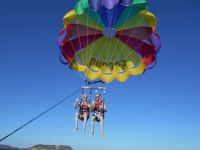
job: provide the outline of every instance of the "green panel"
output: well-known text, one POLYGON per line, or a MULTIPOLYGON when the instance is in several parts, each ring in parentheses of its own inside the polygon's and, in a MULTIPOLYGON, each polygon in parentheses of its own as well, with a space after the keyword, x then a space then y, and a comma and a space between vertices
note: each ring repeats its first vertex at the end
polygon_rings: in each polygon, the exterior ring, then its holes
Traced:
POLYGON ((147 1, 145 0, 134 0, 133 4, 134 2, 134 4, 139 3, 143 3, 147 1))
POLYGON ((78 22, 78 23, 92 28, 100 30, 104 30, 102 29, 105 28, 100 25, 94 20, 84 12, 84 13, 80 15, 76 15, 75 17, 75 21, 78 22))
POLYGON ((89 16, 98 23, 98 26, 102 26, 100 27, 105 28, 105 26, 98 12, 96 11, 94 11, 88 7, 85 11, 86 15, 87 13, 88 15, 89 16))
POLYGON ((82 0, 80 1, 76 4, 75 9, 74 9, 76 14, 82 14, 84 11, 88 6, 88 0, 82 0))
POLYGON ((106 38, 104 37, 102 37, 92 43, 90 44, 79 52, 76 56, 82 63, 83 65, 87 66, 87 64, 88 64, 90 60, 94 55, 99 53, 98 51, 101 46, 101 44, 102 46, 104 42, 105 43, 106 38))

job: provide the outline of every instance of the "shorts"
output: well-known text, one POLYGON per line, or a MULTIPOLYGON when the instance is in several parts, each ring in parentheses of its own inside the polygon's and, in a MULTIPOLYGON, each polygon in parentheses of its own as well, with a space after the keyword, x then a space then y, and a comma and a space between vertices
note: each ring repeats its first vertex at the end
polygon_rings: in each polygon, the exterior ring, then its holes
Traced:
MULTIPOLYGON (((79 119, 83 121, 84 121, 84 112, 82 115, 80 112, 80 118, 79 119)), ((88 121, 89 117, 90 113, 89 115, 88 113, 87 119, 88 121)))
POLYGON ((97 113, 99 114, 94 114, 91 116, 95 116, 95 120, 99 122, 100 120, 101 115, 102 116, 104 120, 104 114, 97 113))

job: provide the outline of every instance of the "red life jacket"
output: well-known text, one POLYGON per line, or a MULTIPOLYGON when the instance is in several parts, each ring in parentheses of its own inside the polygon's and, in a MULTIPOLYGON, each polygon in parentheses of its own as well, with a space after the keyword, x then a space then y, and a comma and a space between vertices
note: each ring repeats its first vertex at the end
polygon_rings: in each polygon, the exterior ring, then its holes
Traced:
POLYGON ((88 102, 84 103, 86 102, 82 102, 80 108, 79 112, 81 113, 82 111, 82 113, 85 112, 89 113, 89 111, 88 102))
POLYGON ((104 114, 104 110, 100 108, 102 105, 103 101, 99 100, 95 102, 95 104, 94 111, 99 112, 102 114, 104 114))

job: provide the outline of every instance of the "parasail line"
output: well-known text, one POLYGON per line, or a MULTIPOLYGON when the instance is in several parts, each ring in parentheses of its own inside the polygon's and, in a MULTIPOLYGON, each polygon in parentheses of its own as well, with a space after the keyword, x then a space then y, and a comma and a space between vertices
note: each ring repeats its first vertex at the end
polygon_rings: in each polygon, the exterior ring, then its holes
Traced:
POLYGON ((70 95, 66 98, 56 104, 47 110, 42 113, 36 117, 29 121, 25 124, 15 130, 6 136, 1 139, 0 138, 0 143, 2 141, 11 135, 19 130, 27 125, 41 116, 55 107, 66 100, 67 99, 81 90, 82 90, 82 88, 78 90, 70 95))
POLYGON ((81 73, 76 70, 75 70, 78 75, 85 81, 86 77, 85 79, 81 74, 81 73))

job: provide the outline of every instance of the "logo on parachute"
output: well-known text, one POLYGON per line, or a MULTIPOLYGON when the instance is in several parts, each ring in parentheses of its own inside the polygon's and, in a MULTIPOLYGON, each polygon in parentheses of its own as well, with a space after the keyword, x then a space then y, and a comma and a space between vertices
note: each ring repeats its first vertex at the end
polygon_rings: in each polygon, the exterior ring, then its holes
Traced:
POLYGON ((99 68, 103 67, 103 66, 107 67, 111 70, 113 70, 114 66, 117 66, 123 70, 125 70, 126 66, 126 61, 124 59, 122 60, 117 61, 113 62, 109 61, 105 61, 99 60, 95 58, 91 58, 89 62, 89 66, 87 67, 91 67, 93 65, 99 68))

